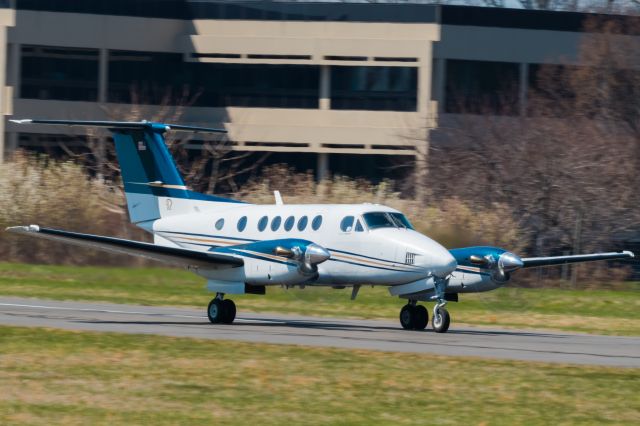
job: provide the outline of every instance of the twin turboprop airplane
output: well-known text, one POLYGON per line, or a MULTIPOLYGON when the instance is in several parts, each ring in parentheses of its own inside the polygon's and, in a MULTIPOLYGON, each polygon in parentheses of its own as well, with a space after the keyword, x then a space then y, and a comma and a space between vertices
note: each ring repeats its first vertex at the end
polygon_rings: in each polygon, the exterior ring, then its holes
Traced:
POLYGON ((581 262, 633 258, 629 251, 553 257, 522 258, 499 247, 471 247, 449 250, 416 230, 402 213, 389 207, 374 204, 306 205, 285 205, 277 192, 275 205, 256 205, 191 191, 186 187, 164 142, 164 133, 170 130, 201 132, 224 132, 226 130, 145 122, 67 121, 63 120, 11 120, 16 123, 104 127, 112 132, 120 165, 130 219, 135 224, 153 235, 154 244, 40 227, 36 225, 9 227, 8 231, 119 253, 134 255, 184 267, 207 279, 207 289, 217 294, 209 304, 207 314, 211 323, 233 323, 236 313, 235 303, 224 296, 232 294, 265 294, 267 286, 321 286, 339 288, 351 287, 353 300, 362 285, 387 286, 390 294, 408 300, 400 312, 400 323, 404 329, 423 330, 428 323, 428 311, 417 302, 435 301, 431 325, 437 333, 447 332, 451 317, 444 307, 448 301, 457 301, 459 293, 482 292, 502 287, 516 270, 525 268, 581 262))

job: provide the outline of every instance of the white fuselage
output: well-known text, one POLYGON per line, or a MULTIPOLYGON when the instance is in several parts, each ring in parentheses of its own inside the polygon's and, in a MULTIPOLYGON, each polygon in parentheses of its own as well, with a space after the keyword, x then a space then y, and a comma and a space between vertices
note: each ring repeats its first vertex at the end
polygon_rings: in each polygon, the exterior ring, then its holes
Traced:
MULTIPOLYGON (((307 240, 323 247, 331 254, 330 259, 318 265, 318 277, 307 285, 324 285, 335 286, 365 284, 380 285, 399 285, 431 277, 445 277, 455 270, 456 263, 449 251, 433 240, 411 229, 401 226, 371 227, 362 216, 369 212, 401 213, 386 206, 367 204, 349 205, 263 205, 216 203, 215 208, 204 210, 204 206, 197 208, 198 212, 188 213, 183 210, 178 215, 166 216, 154 222, 153 229, 156 244, 175 246, 202 251, 208 251, 262 241, 289 239, 307 240)), ((227 282, 254 282, 258 284, 301 284, 287 281, 287 269, 292 269, 291 265, 287 266, 277 256, 244 251, 234 253, 244 258, 245 268, 197 271, 209 279, 227 282), (263 274, 269 278, 260 281, 255 278, 256 274, 263 274)))

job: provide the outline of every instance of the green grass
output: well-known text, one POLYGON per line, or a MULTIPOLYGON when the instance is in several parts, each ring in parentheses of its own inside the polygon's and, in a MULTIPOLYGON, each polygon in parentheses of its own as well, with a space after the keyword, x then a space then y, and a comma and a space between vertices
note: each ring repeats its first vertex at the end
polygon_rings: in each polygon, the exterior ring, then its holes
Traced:
MULTIPOLYGON (((448 304, 455 323, 542 328, 616 335, 640 335, 640 283, 630 283, 622 290, 584 290, 504 288, 488 293, 461 295, 461 302, 448 304)), ((153 305, 187 306, 204 309, 212 295, 204 290, 204 279, 186 271, 160 268, 113 268, 48 266, 0 263, 0 295, 47 298, 62 300, 80 300, 153 305)), ((325 288, 313 288, 284 290, 279 288, 268 288, 266 296, 247 295, 233 297, 241 311, 291 313, 308 315, 390 319, 396 320, 403 301, 389 295, 385 288, 362 288, 356 301, 350 301, 350 290, 336 290, 325 288)))
POLYGON ((302 424, 452 424, 459 425, 640 424, 640 370, 632 369, 548 364, 425 355, 172 338, 156 336, 61 331, 38 328, 0 327, 0 424, 56 424, 75 425, 98 424, 257 424, 261 425, 302 424))

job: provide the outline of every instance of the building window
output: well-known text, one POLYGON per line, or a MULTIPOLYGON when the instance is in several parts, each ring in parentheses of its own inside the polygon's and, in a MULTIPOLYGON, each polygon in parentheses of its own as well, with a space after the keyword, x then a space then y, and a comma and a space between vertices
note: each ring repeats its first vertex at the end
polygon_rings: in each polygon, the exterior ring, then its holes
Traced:
POLYGON ((64 48, 41 46, 32 46, 24 45, 21 50, 21 68, 20 93, 22 98, 31 99, 83 101, 97 101, 98 90, 99 51, 95 49, 64 48))
POLYGON ((271 230, 275 232, 276 231, 278 230, 281 224, 281 217, 279 216, 277 216, 273 218, 271 225, 271 230))
POLYGON ((222 230, 222 229, 224 226, 224 219, 222 218, 215 222, 215 228, 218 230, 222 230))
POLYGON ((343 218, 340 224, 340 228, 342 232, 351 232, 354 220, 354 216, 348 216, 344 218, 343 218))
POLYGON ((299 65, 229 64, 185 62, 181 54, 169 53, 122 51, 109 51, 109 102, 150 104, 189 105, 205 107, 225 107, 229 106, 283 108, 318 108, 319 67, 299 65))
POLYGON ((264 216, 259 220, 258 225, 258 229, 261 233, 262 232, 265 230, 268 223, 268 217, 266 216, 264 216))
POLYGON ((301 232, 305 230, 308 222, 308 220, 307 216, 303 216, 299 219, 297 227, 300 232, 301 230, 301 232))
POLYGON ((343 110, 379 110, 402 111, 417 111, 417 67, 409 67, 339 66, 333 66, 331 70, 331 108, 343 110))
POLYGON ((450 113, 502 115, 518 115, 519 79, 519 64, 515 63, 462 60, 447 60, 446 67, 445 102, 445 112, 450 113))
POLYGON ((293 228, 295 221, 295 220, 294 216, 289 216, 286 220, 284 224, 284 227, 285 231, 289 231, 293 228))
POLYGON ((321 215, 317 215, 313 220, 312 223, 312 228, 315 232, 316 231, 320 228, 323 219, 321 215))
POLYGON ((239 232, 243 232, 246 227, 247 223, 247 218, 248 217, 244 216, 238 220, 237 229, 239 232))

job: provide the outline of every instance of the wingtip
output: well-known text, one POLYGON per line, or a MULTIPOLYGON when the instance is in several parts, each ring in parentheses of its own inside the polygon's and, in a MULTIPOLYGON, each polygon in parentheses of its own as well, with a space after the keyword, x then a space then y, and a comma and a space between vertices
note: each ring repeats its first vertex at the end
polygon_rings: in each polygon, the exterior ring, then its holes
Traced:
POLYGON ((11 119, 10 122, 18 124, 25 124, 32 123, 33 121, 33 119, 11 119))
POLYGON ((39 232, 40 228, 38 225, 31 224, 33 225, 25 226, 13 226, 5 228, 6 233, 7 232, 12 232, 16 233, 23 232, 39 232))
POLYGON ((627 255, 631 258, 635 258, 635 254, 631 251, 624 251, 623 253, 627 255))

